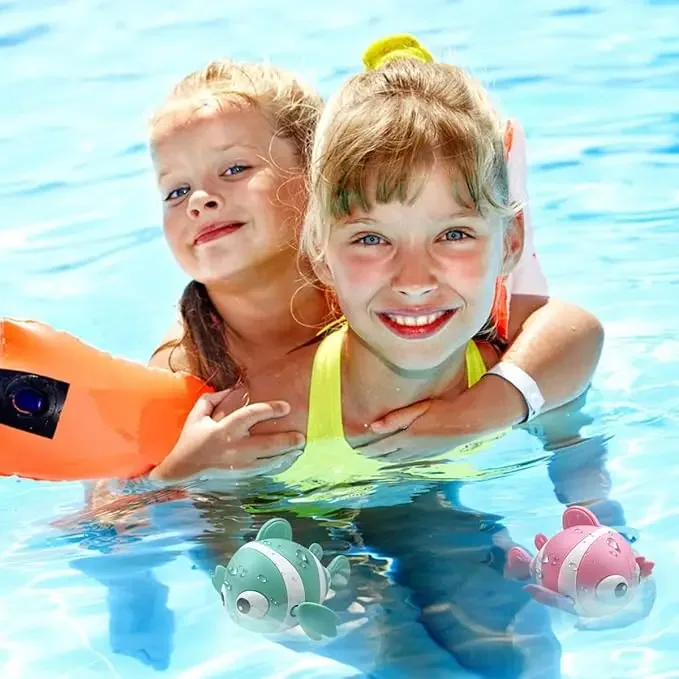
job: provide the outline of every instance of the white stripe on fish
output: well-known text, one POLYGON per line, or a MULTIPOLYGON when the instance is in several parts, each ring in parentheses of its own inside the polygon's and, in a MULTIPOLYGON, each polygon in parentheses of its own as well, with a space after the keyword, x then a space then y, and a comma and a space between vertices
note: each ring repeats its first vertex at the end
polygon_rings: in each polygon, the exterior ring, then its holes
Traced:
POLYGON ((291 609, 305 601, 305 592, 303 583, 295 566, 287 559, 272 549, 260 542, 252 541, 245 544, 241 549, 254 549, 266 557, 273 562, 276 568, 281 575, 286 588, 287 600, 287 607, 286 616, 281 625, 281 629, 285 629, 296 625, 298 621, 291 615, 291 609))

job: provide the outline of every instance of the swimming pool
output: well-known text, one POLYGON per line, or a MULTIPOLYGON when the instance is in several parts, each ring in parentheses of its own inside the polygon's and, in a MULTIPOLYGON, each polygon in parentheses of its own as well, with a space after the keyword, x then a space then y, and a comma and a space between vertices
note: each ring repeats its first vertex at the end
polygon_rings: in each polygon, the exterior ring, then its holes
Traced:
MULTIPOLYGON (((419 5, 403 0, 292 5, 258 0, 246 4, 167 0, 153 8, 128 0, 83 1, 11 0, 0 3, 0 258, 0 315, 38 318, 75 333, 102 348, 143 361, 166 328, 183 281, 165 248, 158 224, 159 211, 145 147, 145 117, 175 79, 214 57, 266 58, 304 73, 326 93, 344 76, 358 68, 361 49, 378 35, 405 30, 419 35, 434 51, 473 69, 490 83, 505 112, 521 119, 529 135, 530 187, 538 248, 554 294, 587 306, 604 320, 608 338, 591 397, 592 429, 612 436, 608 446, 614 498, 623 504, 628 524, 639 530, 639 551, 656 561, 658 599, 649 618, 623 630, 578 632, 567 618, 554 616, 554 628, 562 647, 563 678, 679 677, 679 654, 674 645, 679 586, 672 574, 679 556, 679 541, 671 529, 677 510, 675 484, 679 479, 679 344, 676 312, 679 287, 679 48, 679 3, 670 0, 569 2, 528 0, 518 3, 424 0, 419 5)), ((120 541, 104 534, 59 531, 49 523, 81 508, 83 491, 78 484, 47 484, 1 479, 0 498, 4 527, 0 528, 0 665, 3 678, 153 677, 160 669, 167 677, 344 677, 371 670, 376 641, 369 626, 352 629, 314 656, 309 644, 286 648, 230 625, 204 573, 187 555, 204 527, 196 513, 178 502, 153 509, 154 529, 141 527, 120 541), (110 605, 117 615, 110 622, 104 581, 120 570, 126 574, 110 605)), ((500 515, 516 541, 529 546, 536 531, 554 532, 562 511, 549 482, 544 456, 521 433, 504 440, 488 465, 527 462, 519 471, 462 489, 464 504, 500 515)), ((412 642, 400 662, 402 677, 419 667, 430 676, 471 676, 451 664, 415 623, 413 609, 401 602, 399 623, 412 642)), ((394 586, 384 597, 396 608, 403 594, 394 586)))

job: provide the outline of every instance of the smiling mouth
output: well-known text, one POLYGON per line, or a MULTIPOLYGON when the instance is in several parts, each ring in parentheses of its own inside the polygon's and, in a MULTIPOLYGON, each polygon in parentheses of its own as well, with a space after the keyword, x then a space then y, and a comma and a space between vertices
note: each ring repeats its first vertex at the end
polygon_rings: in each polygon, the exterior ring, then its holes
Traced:
POLYGON ((229 222, 225 223, 219 223, 211 225, 201 231, 196 237, 194 241, 194 245, 200 245, 226 236, 240 229, 245 224, 241 222, 229 222))
POLYGON ((424 339, 432 336, 441 330, 453 316, 457 313, 457 309, 448 309, 421 315, 392 313, 378 313, 377 315, 384 325, 395 334, 400 337, 407 339, 424 339))

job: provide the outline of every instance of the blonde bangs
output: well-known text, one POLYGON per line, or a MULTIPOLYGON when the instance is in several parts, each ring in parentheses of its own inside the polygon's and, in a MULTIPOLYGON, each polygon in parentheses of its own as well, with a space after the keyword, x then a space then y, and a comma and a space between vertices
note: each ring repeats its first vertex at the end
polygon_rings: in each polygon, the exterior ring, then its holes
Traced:
POLYGON ((175 86, 166 100, 150 121, 150 134, 152 142, 166 133, 171 133, 173 125, 189 124, 195 117, 223 112, 233 108, 244 110, 257 109, 270 120, 275 134, 292 142, 303 165, 308 166, 314 132, 322 109, 322 99, 316 91, 293 74, 283 69, 265 64, 235 62, 230 60, 219 60, 210 63, 203 69, 190 74, 175 86))
POLYGON ((370 211, 375 205, 398 201, 406 204, 415 200, 435 165, 444 166, 450 175, 450 191, 458 203, 473 209, 483 216, 498 215, 506 221, 517 213, 519 206, 510 202, 508 177, 501 121, 483 87, 461 68, 445 64, 429 63, 404 58, 392 61, 376 71, 365 72, 351 78, 327 104, 319 122, 312 155, 310 203, 301 240, 301 247, 312 261, 322 261, 333 225, 357 211, 370 211))
POLYGON ((508 182, 500 180, 499 195, 493 190, 498 188, 497 176, 505 168, 497 166, 498 149, 494 148, 493 138, 483 135, 476 121, 465 115, 452 116, 435 101, 426 101, 407 95, 366 101, 354 107, 344 107, 335 119, 335 124, 324 140, 324 150, 314 174, 322 181, 315 188, 324 213, 335 220, 349 216, 357 210, 368 211, 376 205, 397 201, 407 204, 415 200, 428 174, 437 163, 442 163, 451 174, 451 187, 457 201, 485 215, 492 212, 508 215, 514 211, 507 209, 508 182), (454 179, 462 179, 463 191, 454 179))

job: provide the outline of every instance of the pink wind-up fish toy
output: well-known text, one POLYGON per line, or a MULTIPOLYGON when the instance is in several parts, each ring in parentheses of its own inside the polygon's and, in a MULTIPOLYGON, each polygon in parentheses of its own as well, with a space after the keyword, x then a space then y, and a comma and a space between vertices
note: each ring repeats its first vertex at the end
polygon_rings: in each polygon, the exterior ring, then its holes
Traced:
POLYGON ((613 529, 602 525, 589 509, 578 506, 566 509, 563 515, 563 530, 549 539, 541 533, 535 537, 535 546, 539 551, 534 557, 518 546, 509 550, 505 572, 508 578, 533 581, 524 588, 539 602, 587 618, 610 617, 622 611, 634 598, 642 582, 651 575, 654 563, 635 553, 625 538, 613 529))

